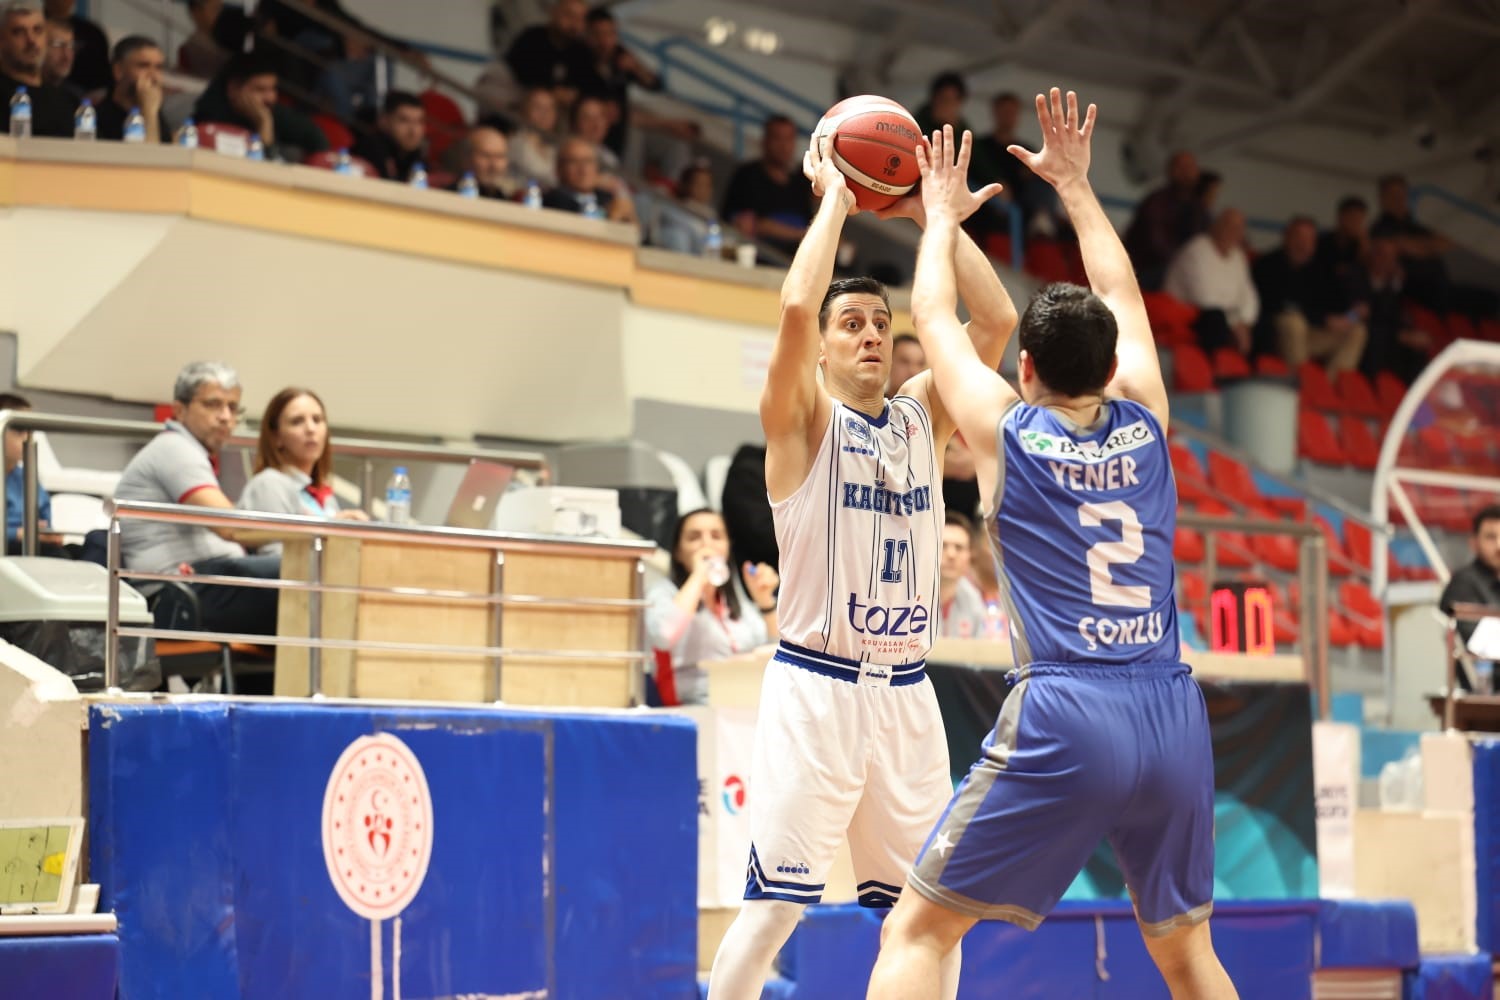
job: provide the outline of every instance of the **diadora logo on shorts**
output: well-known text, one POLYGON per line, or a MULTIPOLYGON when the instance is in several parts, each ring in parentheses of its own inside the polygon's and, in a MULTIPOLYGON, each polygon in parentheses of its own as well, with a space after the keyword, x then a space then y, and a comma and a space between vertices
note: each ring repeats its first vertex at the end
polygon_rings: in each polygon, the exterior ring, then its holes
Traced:
POLYGON ((747 793, 745 781, 738 775, 732 774, 725 778, 722 791, 722 799, 725 810, 731 815, 737 815, 745 806, 747 793))
POLYGON ((857 593, 850 593, 848 603, 848 622, 857 633, 880 636, 903 637, 919 635, 926 631, 929 623, 928 609, 922 604, 888 606, 862 603, 857 593))
POLYGON ((810 868, 805 861, 794 861, 783 859, 778 864, 775 869, 778 874, 810 875, 810 868))
POLYGON ((1091 463, 1103 462, 1114 456, 1137 449, 1156 440, 1154 432, 1144 421, 1138 421, 1116 431, 1102 442, 1076 442, 1069 438, 1038 431, 1021 431, 1020 438, 1023 449, 1030 453, 1064 461, 1091 463))

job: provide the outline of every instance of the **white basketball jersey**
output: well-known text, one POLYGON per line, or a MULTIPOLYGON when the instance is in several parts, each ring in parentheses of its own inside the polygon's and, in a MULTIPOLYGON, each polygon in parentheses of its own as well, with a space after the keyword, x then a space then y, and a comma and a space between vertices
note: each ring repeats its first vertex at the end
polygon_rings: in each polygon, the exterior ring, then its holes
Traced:
POLYGON ((938 580, 944 512, 929 414, 913 397, 901 396, 889 402, 881 418, 870 417, 834 400, 832 415, 808 477, 794 494, 772 507, 780 558, 779 631, 785 642, 849 660, 898 665, 923 660, 937 624, 938 580))

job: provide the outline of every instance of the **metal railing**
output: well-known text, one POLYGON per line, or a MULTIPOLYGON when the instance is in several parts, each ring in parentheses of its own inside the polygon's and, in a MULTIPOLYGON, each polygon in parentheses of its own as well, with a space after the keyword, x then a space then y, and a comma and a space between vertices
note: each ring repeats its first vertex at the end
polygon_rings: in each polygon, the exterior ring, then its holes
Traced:
POLYGON ((107 690, 119 690, 119 642, 120 638, 168 639, 308 648, 309 695, 319 697, 322 685, 321 650, 378 651, 486 658, 491 663, 490 700, 501 701, 502 658, 510 656, 569 662, 613 661, 632 665, 631 689, 638 704, 644 704, 645 625, 644 560, 655 549, 650 543, 610 539, 569 538, 325 519, 298 515, 268 514, 139 501, 110 501, 106 568, 109 576, 103 679, 107 690), (132 570, 122 566, 121 525, 126 520, 166 523, 180 526, 266 532, 311 539, 308 580, 272 579, 214 575, 183 576, 132 570), (120 623, 120 585, 131 580, 168 580, 308 593, 308 636, 269 635, 127 626, 120 623), (325 540, 338 538, 493 550, 495 557, 488 592, 333 584, 324 581, 325 540), (493 608, 488 645, 475 645, 323 638, 321 600, 328 593, 364 595, 402 601, 482 604, 493 608), (613 557, 635 561, 631 598, 565 598, 503 593, 505 554, 516 552, 613 557), (582 650, 511 647, 502 644, 505 607, 544 608, 554 610, 633 610, 635 650, 582 650))
POLYGON ((1320 718, 1328 719, 1331 713, 1331 686, 1329 672, 1329 639, 1327 626, 1329 601, 1327 544, 1320 530, 1310 525, 1294 522, 1263 519, 1242 519, 1184 513, 1178 516, 1177 526, 1203 533, 1205 546, 1204 577, 1211 588, 1217 572, 1217 543, 1214 532, 1227 531, 1248 534, 1293 536, 1299 540, 1299 575, 1301 579, 1301 604, 1299 639, 1307 682, 1316 694, 1320 718))
MULTIPOLYGON (((32 411, 0 410, 0 435, 12 428, 26 432, 23 450, 24 500, 22 530, 22 550, 24 555, 36 555, 38 543, 38 476, 37 447, 32 431, 52 431, 114 437, 149 439, 161 432, 163 425, 155 422, 73 416, 32 411)), ((333 437, 329 443, 336 456, 362 458, 359 486, 362 507, 369 513, 374 496, 375 460, 396 459, 448 464, 488 461, 506 464, 517 468, 538 470, 543 478, 550 478, 551 470, 545 456, 537 452, 426 445, 355 438, 333 437)), ((256 437, 236 435, 229 439, 224 447, 254 450, 259 442, 256 437)), ((0 493, 0 524, 6 523, 5 497, 0 493)))
POLYGON ((1461 700, 1480 699, 1483 703, 1500 708, 1500 694, 1493 690, 1487 692, 1476 690, 1466 693, 1459 691, 1457 671, 1461 660, 1470 674, 1470 681, 1477 685, 1478 679, 1474 663, 1475 657, 1468 652, 1457 627, 1460 622, 1477 622, 1490 617, 1500 617, 1500 607, 1491 607, 1479 604, 1455 603, 1444 634, 1447 646, 1446 687, 1444 694, 1442 719, 1444 729, 1457 729, 1457 703, 1461 700))

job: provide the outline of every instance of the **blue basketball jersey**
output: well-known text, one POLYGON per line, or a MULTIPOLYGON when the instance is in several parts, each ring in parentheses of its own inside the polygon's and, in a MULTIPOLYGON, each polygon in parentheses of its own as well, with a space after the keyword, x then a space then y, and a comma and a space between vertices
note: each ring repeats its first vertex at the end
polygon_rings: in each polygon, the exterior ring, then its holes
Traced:
POLYGON ((1130 400, 1110 399, 1093 427, 1079 427, 1051 410, 1019 403, 1008 409, 997 427, 998 479, 988 524, 1003 599, 1011 622, 1013 648, 1018 666, 1036 662, 1123 664, 1180 660, 1173 553, 1177 497, 1164 430, 1146 407, 1130 400))

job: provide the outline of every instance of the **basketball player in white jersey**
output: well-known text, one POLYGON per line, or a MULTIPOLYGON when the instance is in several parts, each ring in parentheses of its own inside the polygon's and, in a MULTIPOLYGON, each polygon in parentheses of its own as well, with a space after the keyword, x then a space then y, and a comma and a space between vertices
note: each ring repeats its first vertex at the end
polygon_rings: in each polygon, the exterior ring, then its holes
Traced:
MULTIPOLYGON (((819 901, 841 842, 848 836, 861 904, 874 907, 893 906, 927 833, 948 800, 952 786, 943 724, 923 664, 937 621, 943 511, 940 458, 955 426, 925 370, 911 378, 891 401, 885 397, 892 350, 891 309, 883 286, 869 278, 831 280, 844 219, 854 212, 854 198, 822 139, 815 139, 803 163, 821 203, 784 280, 779 329, 760 406, 767 443, 766 479, 779 544, 783 585, 779 606, 781 643, 765 674, 750 775, 751 843, 745 900, 715 959, 709 985, 711 1000, 758 1000, 776 954, 794 929, 803 905, 819 901)), ((1018 315, 985 255, 964 236, 956 253, 958 285, 972 316, 968 331, 980 356, 996 367, 1018 315)), ((923 224, 920 198, 911 195, 882 216, 905 216, 923 224)), ((942 969, 944 995, 956 996, 959 958, 956 950, 942 969)), ((972 195, 969 213, 1000 190, 992 185, 972 195)))

